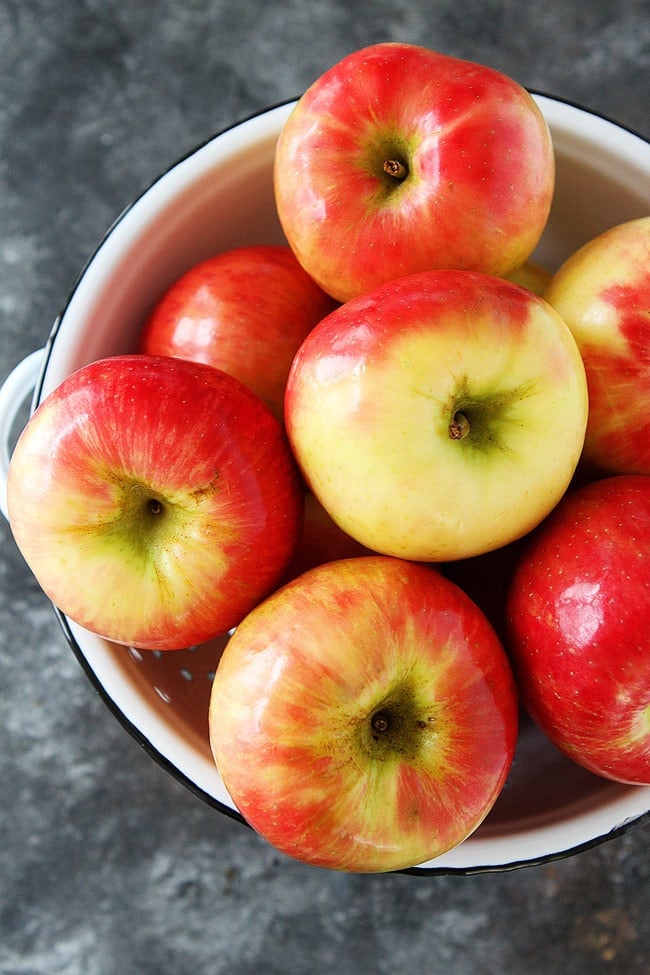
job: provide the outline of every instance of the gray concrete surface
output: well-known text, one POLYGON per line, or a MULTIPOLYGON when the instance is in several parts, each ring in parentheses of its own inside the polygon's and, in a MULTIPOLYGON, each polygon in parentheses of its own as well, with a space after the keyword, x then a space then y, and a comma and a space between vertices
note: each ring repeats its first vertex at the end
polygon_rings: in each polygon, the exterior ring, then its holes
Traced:
MULTIPOLYGON (((0 975, 324 975, 402 973, 498 975, 640 975, 650 969, 648 825, 572 858, 509 873, 465 877, 351 876, 319 871, 284 859, 253 833, 209 808, 151 760, 106 709, 64 641, 51 608, 15 549, 8 527, 0 518, 0 975)), ((113 219, 170 162, 220 128, 273 103, 294 97, 325 68, 353 48, 384 39, 415 41, 495 66, 530 87, 578 102, 648 135, 650 10, 647 0, 607 0, 524 3, 509 0, 251 1, 239 0, 0 0, 0 379, 28 352, 41 346, 80 269, 113 219)))

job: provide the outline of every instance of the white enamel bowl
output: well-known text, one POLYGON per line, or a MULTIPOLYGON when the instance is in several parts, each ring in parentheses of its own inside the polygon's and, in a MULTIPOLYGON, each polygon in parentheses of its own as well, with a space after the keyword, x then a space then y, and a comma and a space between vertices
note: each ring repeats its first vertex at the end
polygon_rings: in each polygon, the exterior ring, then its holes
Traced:
MULTIPOLYGON (((68 374, 95 358, 134 350, 137 334, 149 308, 171 282, 194 263, 215 252, 244 244, 283 242, 273 203, 272 162, 276 138, 293 104, 287 103, 248 119, 217 135, 177 162, 119 217, 87 264, 62 314, 57 318, 46 345, 18 365, 0 389, 0 508, 5 504, 9 432, 20 405, 33 389, 32 408, 68 374)), ((473 836, 449 853, 412 871, 427 874, 505 870, 572 854, 614 836, 650 818, 650 788, 619 785, 593 776, 564 758, 530 722, 523 725, 512 774, 494 809, 473 836)), ((61 625, 75 654, 115 715, 158 761, 205 801, 224 813, 240 818, 211 760, 207 737, 207 709, 211 677, 220 652, 220 643, 170 654, 140 653, 110 644, 86 632, 57 612, 61 625)), ((543 95, 535 95, 551 127, 557 158, 557 190, 547 229, 534 257, 552 271, 579 245, 610 226, 650 212, 650 145, 643 138, 577 106, 543 95)))

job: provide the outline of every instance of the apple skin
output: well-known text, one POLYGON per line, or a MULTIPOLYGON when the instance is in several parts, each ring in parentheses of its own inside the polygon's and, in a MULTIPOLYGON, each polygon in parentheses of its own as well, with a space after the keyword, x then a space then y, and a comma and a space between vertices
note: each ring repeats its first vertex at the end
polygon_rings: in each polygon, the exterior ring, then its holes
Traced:
POLYGON ((522 704, 548 737, 575 762, 603 777, 627 783, 650 783, 650 477, 643 475, 615 475, 580 486, 568 494, 529 539, 521 555, 507 596, 507 647, 515 671, 522 704))
POLYGON ((555 273, 544 292, 544 298, 558 310, 574 334, 585 364, 589 394, 590 409, 583 461, 603 473, 631 473, 650 474, 650 215, 631 220, 611 228, 588 242, 568 258, 555 273))
POLYGON ((323 563, 342 559, 376 554, 343 531, 334 521, 311 491, 306 490, 304 500, 304 514, 300 538, 284 580, 286 582, 312 568, 323 563))
POLYGON ((192 267, 170 286, 150 313, 140 336, 139 351, 152 354, 169 355, 209 364, 233 375, 256 392, 278 419, 282 417, 285 384, 292 359, 301 342, 315 323, 335 308, 336 302, 321 290, 299 264, 288 246, 261 244, 232 249, 209 258, 192 267))
POLYGON ((507 650, 505 618, 507 598, 510 590, 511 580, 519 560, 521 550, 526 541, 526 536, 502 547, 471 557, 444 563, 438 563, 435 568, 463 590, 482 610, 507 650))
POLYGON ((553 274, 545 267, 533 261, 528 260, 520 267, 506 276, 508 280, 527 288, 539 296, 543 296, 545 291, 549 284, 553 274))
POLYGON ((539 240, 548 219, 555 181, 554 153, 548 125, 531 95, 515 81, 492 68, 436 52, 417 44, 378 43, 349 54, 318 77, 296 103, 280 134, 276 150, 274 176, 276 207, 287 239, 300 262, 326 292, 343 302, 388 280, 428 269, 450 267, 482 271, 505 277, 528 259, 539 240), (406 177, 397 179, 383 172, 387 159, 405 167, 406 177))
POLYGON ((23 430, 11 459, 7 485, 9 521, 17 544, 45 593, 60 610, 84 627, 115 642, 148 649, 177 649, 209 640, 232 627, 280 582, 297 544, 302 518, 303 487, 282 427, 258 397, 236 379, 210 366, 172 358, 135 354, 98 360, 69 375, 39 406, 23 430))
POLYGON ((210 742, 217 767, 232 798, 248 823, 283 853, 314 866, 366 873, 408 868, 444 853, 471 834, 492 808, 510 770, 517 736, 518 702, 511 668, 501 645, 482 612, 457 588, 430 567, 378 555, 330 562, 310 570, 281 588, 249 614, 232 636, 218 664, 209 707, 210 742), (376 726, 383 717, 388 727, 376 726))
POLYGON ((439 270, 397 279, 341 306, 312 329, 294 359, 285 394, 285 425, 292 448, 309 486, 336 523, 351 536, 375 552, 426 562, 444 562, 476 555, 500 547, 529 532, 555 506, 570 482, 581 453, 587 416, 587 393, 583 364, 572 335, 560 316, 536 294, 510 282, 469 271, 439 270), (453 418, 463 415, 470 420, 468 436, 452 439, 453 418))

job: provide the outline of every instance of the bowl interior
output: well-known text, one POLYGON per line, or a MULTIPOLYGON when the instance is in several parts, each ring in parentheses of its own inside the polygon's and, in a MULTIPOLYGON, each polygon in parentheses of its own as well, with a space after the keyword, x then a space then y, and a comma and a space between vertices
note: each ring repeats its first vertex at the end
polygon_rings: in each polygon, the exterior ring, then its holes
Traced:
MULTIPOLYGON (((132 351, 147 311, 173 280, 199 260, 221 250, 246 244, 284 242, 273 203, 272 164, 276 137, 291 108, 291 102, 238 124, 195 150, 159 178, 114 224, 83 272, 65 310, 54 325, 35 405, 71 371, 101 356, 132 351)), ((450 853, 420 867, 424 872, 476 871, 506 868, 562 855, 601 840, 646 816, 650 807, 650 788, 619 785, 591 775, 566 759, 524 715, 514 766, 505 788, 491 813, 475 834, 450 853)), ((171 653, 137 651, 107 643, 61 616, 63 628, 87 672, 119 718, 161 763, 207 801, 228 813, 238 815, 211 759, 207 735, 207 712, 211 680, 226 639, 171 653)), ((557 177, 556 195, 546 230, 534 258, 552 271, 582 243, 608 227, 650 212, 650 148, 644 140, 609 121, 569 104, 538 94, 537 99, 549 123, 556 149, 557 177)))

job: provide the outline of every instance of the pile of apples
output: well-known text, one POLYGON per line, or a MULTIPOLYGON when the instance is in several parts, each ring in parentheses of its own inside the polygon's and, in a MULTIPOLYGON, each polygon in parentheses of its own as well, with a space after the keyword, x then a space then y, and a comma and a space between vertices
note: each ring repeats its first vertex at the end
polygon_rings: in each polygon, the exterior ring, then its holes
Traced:
POLYGON ((245 819, 277 848, 305 863, 363 873, 407 868, 445 853, 473 832, 491 809, 508 777, 517 739, 520 704, 574 761, 607 778, 650 784, 650 215, 610 229, 580 249, 552 274, 530 262, 551 210, 555 180, 552 136, 532 96, 515 81, 490 68, 408 44, 376 44, 352 53, 321 75, 297 102, 278 139, 274 175, 276 208, 288 244, 248 246, 216 255, 190 269, 166 291, 144 324, 138 351, 97 361, 72 374, 40 404, 19 439, 10 466, 7 503, 14 537, 42 588, 66 615, 109 640, 143 649, 172 651, 233 631, 216 669, 209 714, 211 747, 223 781, 245 819))

